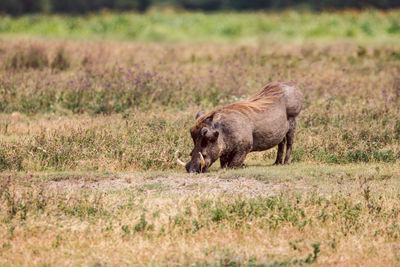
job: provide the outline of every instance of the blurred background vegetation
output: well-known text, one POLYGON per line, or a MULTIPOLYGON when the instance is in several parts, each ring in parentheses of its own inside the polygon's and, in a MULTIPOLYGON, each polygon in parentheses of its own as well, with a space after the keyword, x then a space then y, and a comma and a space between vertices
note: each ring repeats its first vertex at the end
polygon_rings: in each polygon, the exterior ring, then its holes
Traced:
POLYGON ((296 8, 316 10, 331 9, 344 9, 353 8, 357 9, 368 8, 388 9, 393 8, 400 7, 400 1, 396 0, 164 0, 68 0, 2 0, 0 3, 0 13, 5 13, 14 15, 18 15, 28 13, 85 13, 104 9, 121 10, 130 10, 145 11, 150 8, 165 8, 167 7, 210 11, 217 10, 243 10, 266 9, 275 9, 296 8))
MULTIPOLYGON (((66 1, 44 0, 0 0, 0 66, 0 170, 42 171, 47 170, 164 170, 177 168, 173 154, 178 149, 187 159, 193 144, 188 131, 193 122, 193 117, 200 108, 207 110, 245 98, 270 81, 293 80, 299 83, 305 95, 304 109, 299 125, 292 161, 327 163, 382 162, 389 163, 400 162, 400 12, 395 1, 341 1, 310 1, 172 0, 168 1, 152 0, 74 0, 66 1)), ((250 156, 248 160, 257 163, 273 160, 276 149, 250 156)))

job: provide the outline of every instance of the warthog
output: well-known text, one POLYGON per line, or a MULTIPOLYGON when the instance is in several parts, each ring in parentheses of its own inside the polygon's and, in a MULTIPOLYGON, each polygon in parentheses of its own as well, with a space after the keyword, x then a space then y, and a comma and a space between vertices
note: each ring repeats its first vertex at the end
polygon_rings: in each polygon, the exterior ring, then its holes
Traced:
POLYGON ((184 166, 189 173, 198 173, 206 171, 219 157, 222 168, 229 167, 229 168, 242 167, 247 153, 254 151, 263 151, 278 145, 278 150, 275 164, 282 164, 284 149, 286 142, 286 152, 284 164, 289 164, 294 136, 297 124, 297 118, 302 108, 303 95, 296 84, 289 82, 283 83, 269 83, 257 93, 245 100, 216 109, 206 114, 201 110, 196 116, 196 123, 190 130, 191 136, 194 142, 194 147, 191 153, 191 160, 186 164, 177 159, 180 164, 184 166))

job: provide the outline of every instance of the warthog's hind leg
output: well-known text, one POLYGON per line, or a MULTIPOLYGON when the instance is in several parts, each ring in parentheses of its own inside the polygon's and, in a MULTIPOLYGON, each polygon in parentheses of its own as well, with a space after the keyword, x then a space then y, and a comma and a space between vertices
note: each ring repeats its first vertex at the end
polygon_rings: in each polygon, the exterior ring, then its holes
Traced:
POLYGON ((282 164, 283 152, 284 154, 285 140, 286 142, 285 137, 278 145, 278 149, 276 161, 275 161, 274 165, 277 165, 282 164))
POLYGON ((286 147, 286 153, 284 163, 285 165, 289 165, 291 161, 290 156, 291 158, 292 147, 295 133, 297 125, 297 119, 292 117, 293 118, 289 118, 289 126, 290 124, 289 130, 286 136, 286 142, 287 140, 286 147))

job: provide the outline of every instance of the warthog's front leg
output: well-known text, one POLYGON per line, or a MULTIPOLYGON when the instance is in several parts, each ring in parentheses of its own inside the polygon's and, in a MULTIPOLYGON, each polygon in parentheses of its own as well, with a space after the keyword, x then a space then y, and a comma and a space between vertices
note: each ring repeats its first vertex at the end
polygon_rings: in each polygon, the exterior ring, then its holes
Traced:
POLYGON ((248 152, 246 151, 242 151, 240 152, 236 152, 233 156, 231 160, 228 164, 228 167, 231 168, 240 168, 244 166, 244 161, 248 152))
POLYGON ((231 162, 232 156, 233 155, 228 154, 224 154, 220 156, 220 160, 221 168, 225 168, 228 167, 230 160, 231 162))

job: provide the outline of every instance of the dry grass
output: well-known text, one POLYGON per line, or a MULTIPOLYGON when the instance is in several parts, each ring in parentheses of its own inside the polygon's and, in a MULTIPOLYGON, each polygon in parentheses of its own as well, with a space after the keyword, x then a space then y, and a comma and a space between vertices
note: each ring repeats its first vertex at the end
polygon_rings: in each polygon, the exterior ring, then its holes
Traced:
POLYGON ((400 200, 399 181, 400 170, 383 165, 358 165, 332 166, 296 164, 290 167, 251 167, 246 170, 228 171, 184 177, 179 173, 148 174, 150 173, 102 174, 57 173, 53 174, 3 174, 1 189, 1 218, 0 235, 3 241, 0 248, 1 264, 20 265, 181 265, 193 264, 202 265, 285 265, 315 263, 319 265, 366 266, 385 264, 391 266, 398 265, 400 229, 398 223, 400 214, 397 208, 400 200), (261 194, 236 193, 210 190, 216 187, 215 182, 223 184, 230 180, 233 186, 235 181, 245 178, 251 183, 252 176, 276 190, 265 188, 261 194), (171 185, 169 181, 176 179, 186 182, 186 189, 171 185), (97 187, 91 186, 103 182, 109 186, 97 187), (190 189, 196 187, 203 190, 193 193, 190 189), (84 186, 72 186, 83 182, 84 186), (214 183, 204 183, 208 179, 214 183), (55 187, 58 182, 62 187, 55 187))
MULTIPOLYGON (((396 163, 400 157, 400 111, 399 48, 394 46, 357 46, 349 44, 324 46, 307 45, 303 46, 283 45, 256 46, 216 45, 145 45, 125 43, 93 43, 42 41, 3 41, 0 45, 0 59, 6 63, 0 71, 0 170, 164 170, 178 167, 172 158, 176 148, 188 155, 192 146, 188 130, 193 123, 194 114, 201 108, 209 110, 216 106, 234 102, 255 92, 269 81, 294 80, 300 84, 305 95, 304 107, 301 117, 292 160, 325 163, 377 162, 396 163), (48 63, 42 66, 29 56, 32 49, 41 51, 48 63), (13 65, 13 58, 22 53, 26 63, 13 65)), ((261 162, 272 159, 275 152, 253 154, 247 159, 261 162)))
POLYGON ((397 46, 355 45, 350 44, 314 45, 271 44, 267 46, 156 44, 62 42, 46 40, 2 40, 0 46, 0 93, 0 265, 148 265, 283 266, 312 264, 338 266, 398 265, 400 260, 399 192, 400 126, 400 51, 397 46), (272 166, 276 151, 249 154, 246 161, 248 168, 236 170, 220 170, 216 163, 207 174, 187 175, 176 165, 173 155, 178 148, 187 160, 192 144, 189 131, 197 111, 202 108, 209 109, 241 99, 255 92, 267 82, 279 80, 296 80, 303 89, 305 100, 294 145, 292 166, 272 166))

